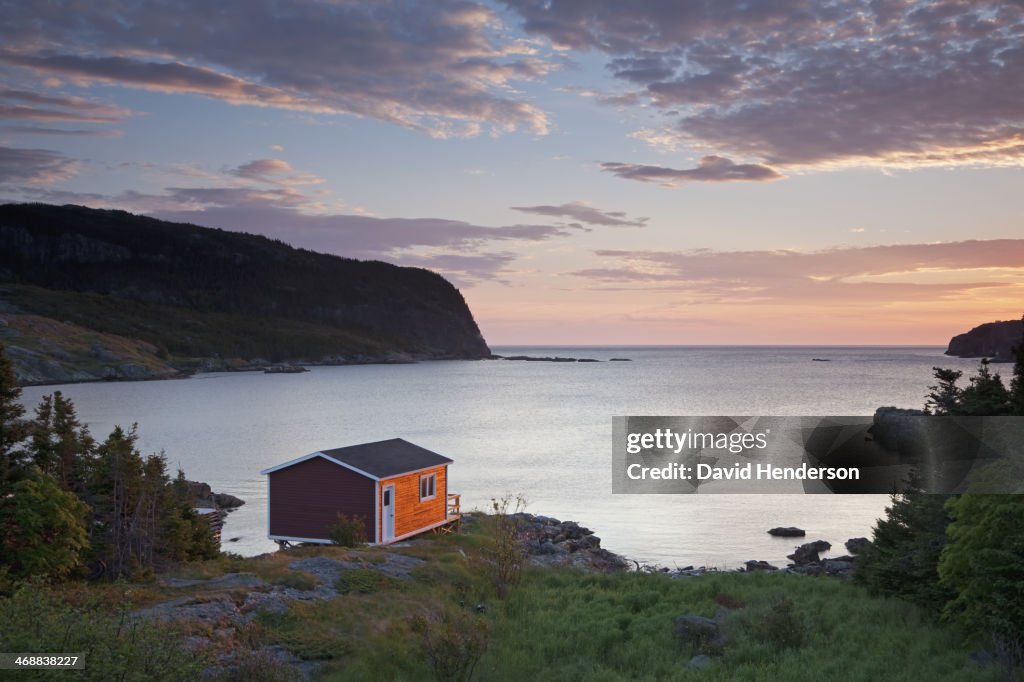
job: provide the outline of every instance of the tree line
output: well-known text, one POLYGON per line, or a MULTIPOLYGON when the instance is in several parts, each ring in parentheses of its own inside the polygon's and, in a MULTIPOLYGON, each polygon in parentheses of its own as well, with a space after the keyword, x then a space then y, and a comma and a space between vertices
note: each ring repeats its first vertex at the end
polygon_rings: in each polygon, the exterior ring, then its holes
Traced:
MULTIPOLYGON (((921 605, 937 616, 959 623, 986 641, 1010 678, 1016 680, 1024 669, 1024 495, 1024 482, 1019 471, 1000 471, 1018 482, 1017 494, 989 495, 967 493, 960 495, 926 495, 914 481, 904 493, 894 495, 883 519, 875 526, 873 543, 857 560, 856 579, 875 593, 900 597, 921 605)), ((935 418, 954 416, 1024 416, 1024 336, 1013 350, 1015 360, 1009 386, 984 358, 965 386, 961 386, 962 371, 933 367, 936 384, 930 387, 924 411, 935 418)))
POLYGON ((103 441, 96 441, 77 417, 73 403, 58 391, 42 398, 31 416, 27 416, 11 365, 0 346, 0 555, 0 582, 30 578, 54 580, 76 576, 96 579, 139 578, 151 573, 163 562, 213 558, 220 552, 209 525, 195 513, 184 474, 180 469, 174 479, 169 475, 164 453, 142 455, 137 447, 138 436, 135 426, 127 429, 117 426, 103 441))

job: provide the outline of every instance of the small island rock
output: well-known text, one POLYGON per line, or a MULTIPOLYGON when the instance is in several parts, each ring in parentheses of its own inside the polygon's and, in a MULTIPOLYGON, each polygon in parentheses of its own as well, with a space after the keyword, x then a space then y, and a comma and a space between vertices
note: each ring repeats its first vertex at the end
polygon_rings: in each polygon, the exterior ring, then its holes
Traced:
POLYGON ((769 534, 778 537, 804 537, 806 534, 805 530, 795 527, 776 527, 767 531, 769 534))

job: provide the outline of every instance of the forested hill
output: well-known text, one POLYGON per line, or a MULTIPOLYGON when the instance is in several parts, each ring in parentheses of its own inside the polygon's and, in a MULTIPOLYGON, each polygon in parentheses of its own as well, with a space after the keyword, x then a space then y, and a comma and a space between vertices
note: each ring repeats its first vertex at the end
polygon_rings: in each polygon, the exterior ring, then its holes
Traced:
POLYGON ((157 220, 120 211, 37 204, 0 205, 0 336, 25 383, 41 382, 61 364, 65 370, 100 375, 115 378, 167 374, 177 370, 264 361, 365 362, 436 358, 481 358, 490 352, 460 292, 436 272, 372 261, 360 261, 298 249, 264 237, 157 220))
POLYGON ((985 323, 973 328, 969 331, 955 336, 949 342, 946 355, 968 358, 981 357, 987 357, 997 362, 1011 362, 1014 358, 1013 348, 1019 343, 1024 332, 1024 320, 1011 320, 985 323))

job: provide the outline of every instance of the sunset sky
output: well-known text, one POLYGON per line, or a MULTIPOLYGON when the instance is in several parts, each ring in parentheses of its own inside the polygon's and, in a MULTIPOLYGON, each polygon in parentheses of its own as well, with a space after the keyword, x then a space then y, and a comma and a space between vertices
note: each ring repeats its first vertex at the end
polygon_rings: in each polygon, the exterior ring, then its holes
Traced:
POLYGON ((488 342, 574 344, 945 343, 951 335, 989 320, 1018 318, 1024 307, 1024 2, 863 0, 859 2, 542 0, 394 2, 96 2, 0 2, 0 199, 120 208, 169 219, 261 234, 320 251, 431 268, 461 288, 488 342))

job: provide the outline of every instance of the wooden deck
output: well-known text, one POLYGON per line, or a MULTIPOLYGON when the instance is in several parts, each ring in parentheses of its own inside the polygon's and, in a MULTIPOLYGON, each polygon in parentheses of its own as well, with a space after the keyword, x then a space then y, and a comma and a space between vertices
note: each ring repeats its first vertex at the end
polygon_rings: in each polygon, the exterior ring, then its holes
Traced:
POLYGON ((433 533, 446 535, 451 534, 459 529, 461 525, 461 494, 449 493, 447 496, 446 521, 432 529, 433 533))

